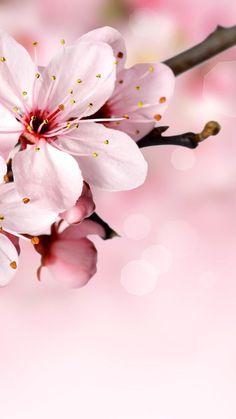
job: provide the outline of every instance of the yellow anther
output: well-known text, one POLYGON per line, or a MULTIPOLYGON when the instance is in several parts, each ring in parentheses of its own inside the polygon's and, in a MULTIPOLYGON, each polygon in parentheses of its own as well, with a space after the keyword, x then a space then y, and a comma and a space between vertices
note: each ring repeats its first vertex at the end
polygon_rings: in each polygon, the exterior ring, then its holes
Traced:
POLYGON ((77 79, 76 81, 78 84, 82 83, 82 80, 81 79, 77 79))
POLYGON ((89 103, 89 107, 93 107, 93 103, 89 103))
POLYGON ((19 111, 19 108, 16 106, 15 105, 12 109, 12 111, 16 113, 17 112, 19 111))
POLYGON ((126 113, 124 116, 123 114, 123 118, 128 119, 129 119, 129 117, 126 113))
POLYGON ((141 101, 138 102, 138 107, 141 108, 143 107, 143 102, 141 101))
POLYGON ((135 87, 137 89, 135 90, 140 90, 140 86, 139 85, 135 87))
POLYGON ((123 80, 119 80, 119 84, 123 84, 123 80))
POLYGON ((7 174, 3 176, 3 181, 6 183, 10 182, 8 181, 10 180, 8 175, 7 174))
POLYGON ((40 73, 36 73, 35 75, 36 79, 39 79, 40 77, 40 73))
POLYGON ((63 104, 60 104, 58 107, 58 108, 60 111, 64 111, 65 107, 63 104))
POLYGON ((69 122, 67 122, 66 127, 69 128, 71 127, 71 123, 69 122))
POLYGON ((11 261, 13 262, 10 262, 9 266, 13 269, 15 269, 13 270, 17 269, 17 265, 16 261, 11 261))
POLYGON ((120 62, 117 60, 116 60, 112 63, 116 65, 120 62))
POLYGON ((26 197, 22 199, 22 201, 24 204, 28 204, 30 201, 30 199, 26 197))
POLYGON ((123 52, 119 51, 117 55, 117 57, 121 59, 121 57, 122 59, 124 55, 123 52))
POLYGON ((73 89, 70 89, 69 92, 71 94, 73 94, 73 89))
POLYGON ((120 121, 116 121, 115 123, 116 125, 120 125, 121 122, 120 121))
POLYGON ((31 238, 31 242, 34 246, 35 245, 39 244, 39 240, 40 242, 39 237, 35 236, 31 238))
POLYGON ((152 66, 149 67, 149 72, 154 72, 154 67, 152 66))
POLYGON ((60 40, 61 45, 65 45, 65 40, 63 39, 60 40))
POLYGON ((109 140, 104 140, 103 143, 107 145, 109 144, 109 140))
POLYGON ((49 120, 48 119, 44 119, 43 122, 43 124, 47 125, 49 122, 49 120))
POLYGON ((34 149, 36 152, 40 151, 40 147, 35 147, 35 149, 34 149))
POLYGON ((76 103, 75 99, 71 99, 70 101, 71 105, 75 104, 76 103))
POLYGON ((38 41, 33 41, 32 44, 33 46, 37 46, 38 45, 38 41))
POLYGON ((159 99, 159 103, 165 103, 166 101, 166 97, 162 97, 159 99))
POLYGON ((140 130, 137 129, 135 132, 136 135, 140 134, 140 130))
POLYGON ((0 61, 3 62, 7 61, 6 60, 6 58, 2 56, 1 58, 0 56, 0 61))
POLYGON ((154 118, 156 121, 160 121, 162 117, 160 114, 156 114, 155 116, 154 114, 154 118))
POLYGON ((25 96, 27 96, 27 91, 22 91, 22 95, 25 96))
POLYGON ((95 158, 98 157, 98 153, 96 152, 92 152, 92 156, 95 158))
POLYGON ((2 222, 5 218, 3 215, 0 215, 0 219, 2 222))
POLYGON ((56 80, 56 76, 54 75, 52 75, 51 78, 54 82, 56 80))
POLYGON ((34 121, 38 118, 34 115, 32 115, 31 118, 32 121, 34 121))
POLYGON ((75 125, 75 128, 79 128, 79 124, 77 122, 75 125))
POLYGON ((30 132, 34 131, 33 130, 31 126, 29 125, 27 125, 27 130, 30 132))
POLYGON ((95 76, 98 78, 101 78, 101 73, 99 73, 95 76))

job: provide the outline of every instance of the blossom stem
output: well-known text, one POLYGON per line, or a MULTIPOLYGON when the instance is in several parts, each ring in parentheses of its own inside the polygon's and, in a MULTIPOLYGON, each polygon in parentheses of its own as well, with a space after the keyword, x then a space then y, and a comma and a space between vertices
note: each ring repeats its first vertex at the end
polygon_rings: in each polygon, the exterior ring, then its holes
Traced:
POLYGON ((137 142, 137 145, 141 148, 152 146, 167 145, 171 145, 182 146, 193 149, 197 147, 199 143, 211 136, 217 135, 220 131, 221 127, 218 123, 214 121, 210 121, 204 126, 203 130, 199 133, 188 132, 183 134, 171 136, 162 136, 162 133, 166 131, 169 127, 159 127, 154 129, 147 135, 137 142))
POLYGON ((236 45, 236 25, 231 27, 226 28, 221 26, 217 26, 216 30, 210 34, 207 38, 200 43, 193 47, 165 61, 164 63, 171 68, 176 76, 177 76, 188 70, 210 59, 216 55, 236 45))

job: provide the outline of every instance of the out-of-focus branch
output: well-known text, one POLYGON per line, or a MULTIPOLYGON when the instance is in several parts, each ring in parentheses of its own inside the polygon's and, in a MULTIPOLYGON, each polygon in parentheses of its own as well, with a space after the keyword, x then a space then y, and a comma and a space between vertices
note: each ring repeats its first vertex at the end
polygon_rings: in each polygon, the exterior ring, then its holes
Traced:
POLYGON ((176 76, 208 60, 218 54, 236 45, 236 25, 232 27, 226 28, 221 26, 217 26, 216 30, 212 33, 203 41, 197 45, 165 61, 164 63, 171 68, 176 76))
POLYGON ((197 147, 199 143, 211 136, 217 135, 220 131, 221 127, 218 123, 214 121, 208 122, 200 133, 196 133, 190 132, 178 135, 170 136, 162 136, 162 133, 166 131, 169 127, 159 127, 154 129, 147 135, 137 142, 137 145, 141 148, 153 146, 166 145, 173 145, 182 146, 193 149, 197 147))

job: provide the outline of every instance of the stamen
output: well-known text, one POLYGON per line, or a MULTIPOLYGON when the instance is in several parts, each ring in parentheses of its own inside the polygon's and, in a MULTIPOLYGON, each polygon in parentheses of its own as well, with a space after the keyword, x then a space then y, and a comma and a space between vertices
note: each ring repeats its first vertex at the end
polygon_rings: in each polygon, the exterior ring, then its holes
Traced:
POLYGON ((1 57, 0 58, 1 63, 2 62, 6 62, 6 58, 3 56, 1 57))
POLYGON ((30 201, 30 199, 26 197, 22 199, 22 201, 24 204, 28 204, 30 201))
POLYGON ((0 219, 2 222, 5 218, 3 215, 0 215, 0 219))
POLYGON ((27 96, 27 91, 22 91, 22 95, 25 96, 27 96))
POLYGON ((154 118, 156 121, 160 121, 162 117, 160 114, 156 114, 155 116, 154 114, 154 118))
POLYGON ((81 79, 77 79, 76 81, 78 84, 82 83, 82 80, 81 79))
POLYGON ((109 144, 109 140, 104 140, 103 143, 107 145, 109 144))
POLYGON ((165 103, 166 101, 166 97, 162 97, 159 99, 159 103, 165 103))
POLYGON ((17 269, 17 265, 16 261, 11 261, 13 262, 10 262, 9 266, 13 269, 15 269, 13 270, 17 269))
POLYGON ((61 45, 65 45, 65 40, 63 39, 61 39, 60 42, 61 45))
POLYGON ((138 102, 138 107, 141 108, 143 107, 143 102, 141 101, 138 102))
POLYGON ((92 155, 94 158, 98 157, 98 153, 94 151, 93 153, 92 151, 92 155))
POLYGON ((118 58, 122 59, 124 55, 123 52, 119 51, 117 55, 118 58))
POLYGON ((99 72, 96 76, 97 78, 101 78, 101 74, 99 72))
POLYGON ((35 245, 39 244, 40 240, 39 241, 39 237, 35 236, 31 238, 31 242, 34 246, 35 245))

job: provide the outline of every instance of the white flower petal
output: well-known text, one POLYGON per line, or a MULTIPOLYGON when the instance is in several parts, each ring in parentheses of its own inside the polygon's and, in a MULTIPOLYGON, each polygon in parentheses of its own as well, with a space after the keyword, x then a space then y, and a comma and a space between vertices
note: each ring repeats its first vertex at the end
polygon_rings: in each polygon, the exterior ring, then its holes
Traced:
POLYGON ((22 198, 16 190, 14 183, 9 183, 0 186, 0 226, 5 230, 13 234, 15 233, 35 235, 45 233, 51 225, 57 218, 58 213, 45 209, 40 201, 31 200, 27 197, 22 198))
POLYGON ((142 184, 146 178, 147 170, 147 164, 141 152, 137 146, 128 135, 120 131, 112 130, 105 127, 101 124, 89 122, 79 124, 79 129, 75 129, 71 135, 74 139, 67 137, 59 137, 58 142, 63 149, 78 156, 78 161, 84 178, 87 182, 103 189, 111 190, 127 190, 135 188, 142 184))
POLYGON ((15 247, 12 243, 5 235, 1 234, 0 235, 0 286, 4 286, 8 284, 10 282, 17 270, 18 264, 18 255, 17 251, 15 247))
POLYGON ((57 212, 61 212, 73 206, 81 194, 83 185, 83 181, 78 164, 74 158, 68 154, 60 151, 42 139, 36 146, 30 146, 27 150, 19 152, 14 156, 12 166, 16 188, 21 195, 28 197, 32 200, 40 200, 42 206, 46 209, 50 209, 57 212))
POLYGON ((110 96, 114 88, 116 71, 116 67, 112 50, 110 46, 104 43, 98 42, 78 42, 72 46, 67 47, 56 55, 45 69, 42 76, 43 82, 39 97, 39 107, 47 108, 47 110, 52 111, 60 105, 64 105, 65 108, 61 116, 62 120, 71 117, 80 117, 84 115, 88 116, 96 112, 106 101, 110 96))

